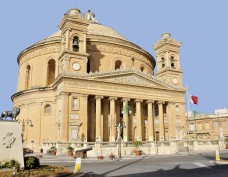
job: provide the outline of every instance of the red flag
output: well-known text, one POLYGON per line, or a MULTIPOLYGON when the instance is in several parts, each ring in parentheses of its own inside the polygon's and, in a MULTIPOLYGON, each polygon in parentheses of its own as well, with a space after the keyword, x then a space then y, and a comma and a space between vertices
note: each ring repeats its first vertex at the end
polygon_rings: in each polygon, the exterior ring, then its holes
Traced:
POLYGON ((198 106, 198 97, 196 96, 192 96, 194 95, 189 94, 189 101, 193 104, 197 104, 198 106))

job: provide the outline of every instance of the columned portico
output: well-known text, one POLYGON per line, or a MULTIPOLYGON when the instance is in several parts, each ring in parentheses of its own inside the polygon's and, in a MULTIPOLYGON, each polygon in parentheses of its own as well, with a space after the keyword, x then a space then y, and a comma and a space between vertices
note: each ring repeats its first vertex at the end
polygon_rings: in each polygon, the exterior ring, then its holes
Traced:
POLYGON ((61 116, 61 135, 60 139, 63 141, 68 141, 69 137, 69 93, 61 93, 61 107, 62 111, 61 116))
POLYGON ((137 124, 136 131, 136 137, 135 135, 136 140, 137 140, 141 141, 142 139, 142 121, 141 108, 141 104, 143 100, 137 99, 136 101, 135 99, 136 105, 136 120, 137 124))
POLYGON ((159 112, 159 139, 160 141, 164 141, 164 117, 163 106, 164 102, 158 102, 159 112))
POLYGON ((124 98, 122 99, 123 101, 123 123, 124 121, 123 128, 123 138, 124 142, 127 142, 129 138, 128 139, 129 135, 128 133, 129 133, 128 129, 129 131, 129 108, 128 101, 130 101, 130 99, 128 98, 124 98))
POLYGON ((148 140, 150 141, 154 141, 154 120, 153 105, 154 101, 153 100, 149 100, 147 101, 148 111, 148 140))
POLYGON ((115 101, 118 99, 115 97, 111 97, 109 98, 110 102, 110 119, 111 123, 110 121, 111 126, 110 135, 110 140, 111 142, 115 142, 116 136, 116 118, 115 105, 115 101))
POLYGON ((175 103, 173 102, 169 102, 168 105, 168 113, 169 123, 168 127, 169 131, 169 140, 173 140, 176 139, 176 121, 175 116, 176 118, 175 109, 175 103))
POLYGON ((95 97, 96 101, 96 142, 100 142, 102 141, 101 136, 101 99, 103 99, 103 97, 101 96, 97 96, 95 97))

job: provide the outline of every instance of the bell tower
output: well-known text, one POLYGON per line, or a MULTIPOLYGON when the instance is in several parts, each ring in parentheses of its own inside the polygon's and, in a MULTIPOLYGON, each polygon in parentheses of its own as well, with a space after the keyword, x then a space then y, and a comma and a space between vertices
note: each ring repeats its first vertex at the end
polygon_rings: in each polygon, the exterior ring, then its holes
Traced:
POLYGON ((60 73, 64 72, 77 73, 86 73, 87 71, 87 65, 88 59, 86 58, 90 55, 86 53, 86 38, 87 28, 89 24, 88 20, 81 16, 80 11, 80 10, 76 8, 72 8, 68 13, 64 14, 60 23, 59 28, 61 31, 61 36, 62 40, 61 45, 61 53, 59 59, 59 69, 60 73))
POLYGON ((157 42, 153 47, 156 53, 157 63, 157 71, 156 76, 163 81, 168 83, 172 85, 181 86, 182 86, 182 73, 180 65, 179 53, 179 49, 181 45, 182 44, 173 38, 170 38, 171 35, 169 33, 165 33, 163 34, 162 35, 162 39, 157 41, 157 42))

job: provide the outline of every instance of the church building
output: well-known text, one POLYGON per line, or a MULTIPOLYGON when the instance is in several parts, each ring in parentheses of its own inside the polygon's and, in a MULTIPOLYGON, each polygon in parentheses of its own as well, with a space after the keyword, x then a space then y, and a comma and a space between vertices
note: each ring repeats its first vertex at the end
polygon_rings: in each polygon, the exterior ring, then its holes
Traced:
POLYGON ((25 123, 23 132, 23 139, 26 146, 38 151, 48 144, 55 145, 63 144, 68 145, 82 143, 94 147, 98 144, 101 149, 109 143, 116 144, 119 135, 123 143, 130 143, 136 140, 146 143, 167 142, 175 141, 184 139, 186 133, 185 102, 184 96, 186 91, 182 84, 182 72, 180 64, 180 48, 181 44, 168 33, 164 33, 153 47, 156 53, 156 59, 149 53, 124 37, 114 30, 97 22, 95 14, 89 11, 83 14, 77 8, 73 8, 63 16, 60 22, 58 31, 46 38, 23 50, 17 58, 19 68, 17 92, 12 97, 14 107, 20 108, 19 120, 31 121, 33 126, 25 123), (121 129, 116 129, 119 124, 121 129))

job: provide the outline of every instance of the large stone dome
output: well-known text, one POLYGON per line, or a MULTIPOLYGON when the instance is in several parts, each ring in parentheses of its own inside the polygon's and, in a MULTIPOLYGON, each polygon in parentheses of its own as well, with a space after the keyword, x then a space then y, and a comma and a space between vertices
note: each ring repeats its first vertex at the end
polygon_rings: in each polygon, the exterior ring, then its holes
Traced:
MULTIPOLYGON (((90 23, 88 27, 88 30, 87 35, 90 35, 103 36, 115 38, 127 41, 129 42, 128 40, 116 31, 106 26, 102 25, 98 23, 90 23)), ((61 30, 58 31, 47 37, 47 38, 36 43, 37 44, 44 42, 48 42, 47 41, 59 39, 60 41, 61 35, 61 30)))

